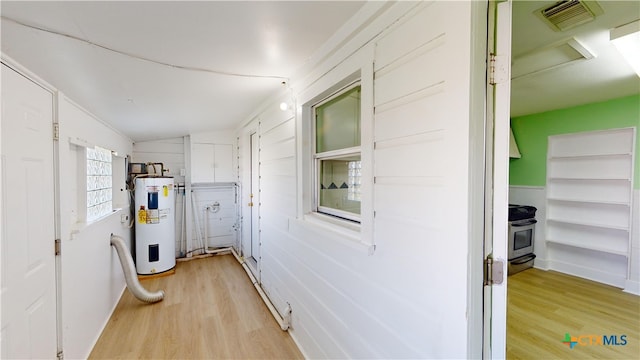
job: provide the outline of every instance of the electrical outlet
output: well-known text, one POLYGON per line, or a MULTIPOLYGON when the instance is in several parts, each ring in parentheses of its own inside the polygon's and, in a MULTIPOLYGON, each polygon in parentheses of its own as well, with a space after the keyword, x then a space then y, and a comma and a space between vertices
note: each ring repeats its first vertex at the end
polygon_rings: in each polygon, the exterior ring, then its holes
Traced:
POLYGON ((186 169, 182 169, 184 168, 180 169, 180 176, 186 176, 186 169))
POLYGON ((129 221, 129 215, 127 214, 121 214, 121 223, 125 223, 129 221))

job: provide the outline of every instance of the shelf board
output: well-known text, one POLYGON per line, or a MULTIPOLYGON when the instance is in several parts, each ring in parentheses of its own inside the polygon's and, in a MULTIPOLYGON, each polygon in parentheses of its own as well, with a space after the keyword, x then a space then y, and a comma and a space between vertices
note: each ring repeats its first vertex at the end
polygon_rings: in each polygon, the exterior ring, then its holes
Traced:
POLYGON ((632 156, 632 153, 626 152, 624 153, 601 154, 595 154, 573 155, 561 156, 556 155, 550 156, 549 155, 548 160, 558 160, 587 159, 591 158, 594 159, 611 158, 628 156, 632 156))
POLYGON ((628 251, 621 251, 608 248, 601 246, 594 246, 582 244, 577 243, 568 241, 562 241, 554 239, 546 239, 546 241, 550 243, 554 243, 563 245, 568 246, 596 251, 608 253, 623 256, 628 258, 629 256, 628 251))
POLYGON ((630 181, 632 180, 628 177, 600 177, 596 178, 578 177, 557 177, 551 176, 547 179, 552 181, 556 180, 567 181, 630 181))
POLYGON ((629 232, 631 227, 626 227, 613 225, 601 224, 584 222, 572 220, 560 219, 548 218, 547 221, 549 222, 562 223, 574 225, 586 226, 600 228, 617 230, 629 232))
POLYGON ((560 198, 556 198, 548 197, 547 200, 560 202, 564 202, 581 203, 599 205, 597 204, 610 205, 631 206, 629 202, 611 201, 586 200, 570 199, 560 198))

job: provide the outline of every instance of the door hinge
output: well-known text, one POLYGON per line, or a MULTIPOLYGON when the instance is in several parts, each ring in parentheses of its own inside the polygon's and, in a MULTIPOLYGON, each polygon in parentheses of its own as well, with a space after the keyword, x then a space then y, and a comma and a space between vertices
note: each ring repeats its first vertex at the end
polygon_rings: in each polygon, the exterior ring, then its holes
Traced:
POLYGON ((484 261, 484 285, 502 284, 504 277, 504 262, 501 260, 497 260, 487 257, 484 261))
POLYGON ((61 244, 60 239, 55 239, 54 243, 55 255, 60 255, 61 251, 61 244))
POLYGON ((59 123, 53 123, 53 140, 59 140, 59 123))
POLYGON ((489 63, 489 82, 491 85, 495 85, 503 83, 509 80, 508 67, 508 58, 503 55, 490 54, 489 63))

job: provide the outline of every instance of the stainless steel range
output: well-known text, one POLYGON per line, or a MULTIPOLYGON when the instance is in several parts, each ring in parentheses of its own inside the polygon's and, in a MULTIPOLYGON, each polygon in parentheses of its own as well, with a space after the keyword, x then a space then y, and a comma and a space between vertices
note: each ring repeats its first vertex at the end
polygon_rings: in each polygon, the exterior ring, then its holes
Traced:
POLYGON ((536 208, 532 206, 509 204, 508 229, 509 229, 508 248, 509 270, 509 274, 515 273, 523 270, 532 267, 535 257, 534 251, 535 225, 537 221, 535 218, 536 208))

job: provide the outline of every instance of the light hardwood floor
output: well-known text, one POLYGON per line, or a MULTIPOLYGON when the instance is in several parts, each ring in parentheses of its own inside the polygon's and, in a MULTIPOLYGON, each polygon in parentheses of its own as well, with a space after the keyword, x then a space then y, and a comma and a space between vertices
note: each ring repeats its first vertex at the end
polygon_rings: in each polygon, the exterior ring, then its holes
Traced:
MULTIPOLYGON (((552 271, 544 271, 536 269, 529 269, 508 277, 507 338, 507 359, 640 359, 640 297, 626 293, 617 288, 552 271), (617 335, 618 342, 622 343, 620 336, 626 334, 626 345, 612 346, 594 345, 577 345, 572 349, 562 342, 567 332, 574 338, 583 335, 594 335, 601 340, 603 335, 617 335)), ((583 338, 582 343, 589 344, 588 338, 583 338)))
POLYGON ((137 300, 126 290, 91 354, 92 359, 108 358, 199 359, 252 359, 303 359, 302 355, 288 333, 282 331, 262 301, 242 268, 232 255, 221 255, 213 257, 177 263, 175 275, 142 281, 142 285, 150 291, 165 289, 165 299, 159 303, 148 305, 137 300))

